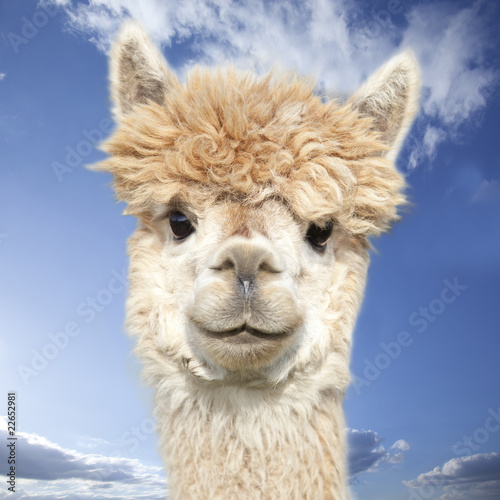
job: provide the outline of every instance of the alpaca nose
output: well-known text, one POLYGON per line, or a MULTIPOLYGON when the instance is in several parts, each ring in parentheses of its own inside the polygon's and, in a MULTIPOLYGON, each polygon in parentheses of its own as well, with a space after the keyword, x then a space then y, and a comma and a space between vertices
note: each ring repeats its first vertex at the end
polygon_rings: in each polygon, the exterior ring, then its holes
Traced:
POLYGON ((284 271, 284 265, 282 260, 271 244, 263 237, 247 239, 237 236, 228 239, 212 258, 208 266, 210 269, 219 271, 232 270, 236 277, 242 294, 247 297, 253 290, 255 286, 255 281, 259 273, 280 273, 284 271))

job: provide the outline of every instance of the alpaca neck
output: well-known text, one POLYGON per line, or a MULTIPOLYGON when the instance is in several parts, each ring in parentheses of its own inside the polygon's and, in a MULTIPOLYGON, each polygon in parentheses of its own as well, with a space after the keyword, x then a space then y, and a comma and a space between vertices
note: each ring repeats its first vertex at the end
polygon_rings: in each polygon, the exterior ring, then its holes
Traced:
POLYGON ((340 500, 346 500, 344 442, 344 423, 341 398, 332 391, 325 391, 321 394, 303 394, 291 383, 282 387, 261 389, 200 383, 185 379, 183 388, 174 390, 169 394, 157 393, 157 417, 159 426, 161 449, 166 463, 171 499, 201 498, 205 499, 306 498, 340 500))

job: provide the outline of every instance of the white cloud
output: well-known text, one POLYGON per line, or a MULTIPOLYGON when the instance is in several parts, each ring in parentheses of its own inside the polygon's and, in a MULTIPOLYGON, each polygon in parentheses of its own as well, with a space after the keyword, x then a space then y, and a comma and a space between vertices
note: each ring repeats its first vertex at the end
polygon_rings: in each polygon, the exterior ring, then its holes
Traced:
POLYGON ((404 452, 409 451, 410 447, 409 443, 402 439, 395 442, 389 449, 384 458, 384 460, 388 463, 394 464, 404 462, 405 458, 404 452))
MULTIPOLYGON (((60 495, 68 492, 94 490, 96 492, 80 498, 123 498, 127 497, 148 498, 164 498, 166 491, 166 481, 163 468, 141 464, 139 461, 115 456, 106 456, 98 454, 85 454, 72 450, 63 448, 41 436, 33 433, 17 432, 16 456, 22 457, 17 465, 16 473, 26 491, 30 485, 31 491, 18 498, 68 498, 60 495), (102 491, 106 492, 103 497, 102 491)), ((5 420, 0 417, 0 441, 5 443, 7 438, 5 420)), ((0 450, 0 463, 6 463, 8 448, 2 446, 0 450)))
POLYGON ((0 81, 1 81, 6 77, 6 73, 0 73, 0 81))
POLYGON ((409 156, 408 169, 412 170, 418 167, 422 162, 427 160, 432 162, 436 157, 439 144, 445 141, 447 137, 447 133, 442 128, 438 128, 431 125, 424 126, 425 131, 422 136, 419 137, 419 142, 415 141, 414 145, 409 156))
POLYGON ((371 430, 364 430, 348 429, 348 446, 349 470, 352 480, 355 480, 358 475, 364 472, 375 472, 383 463, 395 464, 404 461, 404 452, 410 450, 410 445, 404 440, 397 440, 389 449, 385 449, 382 444, 382 440, 377 433, 371 430))
POLYGON ((82 448, 86 448, 90 449, 108 447, 113 444, 108 441, 101 438, 85 437, 84 437, 79 440, 78 439, 77 445, 82 448))
POLYGON ((476 500, 491 500, 500 498, 500 453, 486 453, 451 459, 442 466, 436 467, 431 471, 420 475, 415 479, 403 483, 412 490, 432 492, 432 496, 426 498, 439 498, 439 500, 468 500, 472 498, 476 500), (434 496, 443 493, 438 497, 434 496))
POLYGON ((123 500, 124 498, 138 500, 165 500, 165 492, 161 493, 150 493, 144 492, 144 489, 138 489, 131 491, 122 490, 121 493, 116 494, 107 488, 95 490, 83 483, 67 483, 58 490, 51 491, 51 488, 44 488, 40 491, 35 492, 32 490, 38 486, 34 483, 27 484, 23 481, 23 487, 16 486, 16 492, 13 497, 11 492, 0 491, 0 500, 15 498, 17 500, 123 500))
POLYGON ((441 120, 443 124, 455 129, 477 111, 484 108, 486 101, 485 95, 490 94, 498 82, 498 73, 485 67, 485 58, 489 42, 485 32, 487 10, 482 1, 477 1, 470 7, 455 11, 451 3, 435 3, 416 6, 407 16, 409 25, 404 34, 403 44, 412 47, 421 63, 422 81, 427 90, 423 100, 423 107, 426 114, 441 120))
POLYGON ((404 34, 402 44, 413 49, 421 65, 422 81, 424 89, 422 101, 423 113, 419 122, 420 131, 410 154, 409 169, 413 169, 423 162, 431 162, 435 159, 439 144, 449 140, 455 140, 466 123, 480 120, 491 96, 498 86, 500 76, 498 71, 488 66, 486 56, 491 47, 487 29, 487 19, 494 7, 478 0, 470 7, 458 10, 450 3, 436 3, 416 6, 407 15, 408 27, 404 34))
POLYGON ((500 201, 500 182, 495 180, 488 181, 483 179, 478 189, 472 197, 471 201, 474 203, 478 203, 496 201, 500 201))
POLYGON ((363 430, 349 429, 348 438, 348 445, 349 467, 350 474, 353 478, 363 472, 368 471, 384 458, 385 450, 381 444, 381 440, 375 432, 368 430, 363 430))

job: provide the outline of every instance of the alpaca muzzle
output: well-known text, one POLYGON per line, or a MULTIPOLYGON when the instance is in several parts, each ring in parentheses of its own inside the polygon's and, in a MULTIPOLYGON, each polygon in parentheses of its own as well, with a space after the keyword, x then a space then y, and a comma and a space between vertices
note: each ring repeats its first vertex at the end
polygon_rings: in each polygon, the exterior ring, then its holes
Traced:
POLYGON ((222 245, 209 259, 206 267, 197 279, 193 302, 187 312, 195 331, 194 340, 212 360, 228 369, 256 368, 269 363, 287 347, 293 344, 296 332, 303 322, 303 316, 298 305, 294 287, 283 260, 279 253, 265 237, 259 235, 252 238, 233 236, 227 239, 222 245))

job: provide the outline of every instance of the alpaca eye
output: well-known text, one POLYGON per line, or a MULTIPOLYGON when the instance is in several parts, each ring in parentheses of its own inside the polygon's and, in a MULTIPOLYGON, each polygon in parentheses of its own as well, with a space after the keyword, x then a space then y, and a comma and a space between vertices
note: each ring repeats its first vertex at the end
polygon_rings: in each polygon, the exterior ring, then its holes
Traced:
POLYGON ((320 227, 314 224, 311 224, 308 229, 306 236, 306 238, 312 247, 317 251, 324 252, 326 248, 326 244, 331 235, 333 227, 333 224, 330 220, 324 227, 320 227))
POLYGON ((180 241, 186 238, 195 230, 188 218, 182 213, 177 211, 170 214, 169 220, 171 229, 174 235, 174 241, 180 241))

